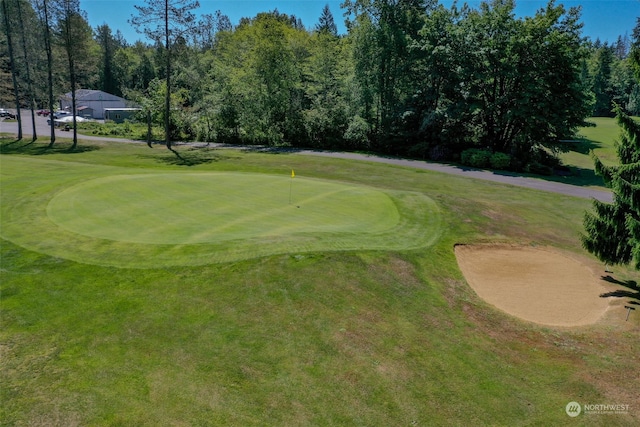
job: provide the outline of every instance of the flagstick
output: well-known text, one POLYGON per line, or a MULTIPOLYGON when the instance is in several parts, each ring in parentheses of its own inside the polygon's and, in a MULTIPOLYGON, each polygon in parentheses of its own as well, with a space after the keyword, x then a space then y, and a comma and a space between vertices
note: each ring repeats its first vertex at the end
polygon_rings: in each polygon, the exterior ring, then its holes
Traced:
POLYGON ((292 200, 292 183, 295 176, 295 173, 293 169, 292 169, 291 173, 290 190, 289 200, 289 204, 291 204, 292 200))

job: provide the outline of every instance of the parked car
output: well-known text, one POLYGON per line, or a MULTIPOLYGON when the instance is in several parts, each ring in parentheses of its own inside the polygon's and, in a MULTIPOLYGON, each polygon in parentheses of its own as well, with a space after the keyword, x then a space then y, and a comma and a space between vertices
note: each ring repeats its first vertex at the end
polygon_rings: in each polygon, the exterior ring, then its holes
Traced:
POLYGON ((5 109, 1 108, 0 109, 0 117, 3 117, 9 119, 16 119, 16 115, 13 113, 5 109))
MULTIPOLYGON (((69 115, 64 116, 56 119, 54 114, 54 119, 55 126, 58 126, 69 125, 73 123, 73 116, 69 115)), ((76 116, 76 121, 77 123, 89 121, 88 119, 78 116, 76 116)), ((51 118, 47 119, 47 124, 50 125, 51 123, 51 118)))
POLYGON ((62 110, 60 110, 53 113, 54 118, 57 119, 65 116, 69 116, 72 114, 68 111, 62 110))
POLYGON ((50 113, 50 111, 45 109, 40 109, 42 110, 37 110, 36 113, 39 116, 45 116, 45 117, 49 115, 50 113))

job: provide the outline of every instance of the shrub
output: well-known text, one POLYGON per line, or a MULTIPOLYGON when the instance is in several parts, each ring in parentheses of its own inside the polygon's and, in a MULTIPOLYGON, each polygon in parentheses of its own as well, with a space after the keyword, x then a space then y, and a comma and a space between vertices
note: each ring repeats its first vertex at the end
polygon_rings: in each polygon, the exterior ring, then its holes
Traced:
POLYGON ((466 150, 461 153, 461 163, 464 165, 471 166, 477 168, 485 168, 490 166, 490 160, 492 155, 490 150, 475 149, 475 148, 466 150))
POLYGON ((505 170, 509 168, 511 163, 511 157, 504 153, 496 152, 491 155, 490 160, 490 164, 493 169, 505 170))
POLYGON ((109 128, 109 133, 110 135, 119 136, 124 136, 125 134, 124 128, 123 130, 122 128, 115 126, 109 128))
POLYGON ((349 147, 350 148, 368 148, 368 138, 370 130, 369 125, 365 119, 359 116, 354 116, 351 120, 346 131, 343 136, 349 147))

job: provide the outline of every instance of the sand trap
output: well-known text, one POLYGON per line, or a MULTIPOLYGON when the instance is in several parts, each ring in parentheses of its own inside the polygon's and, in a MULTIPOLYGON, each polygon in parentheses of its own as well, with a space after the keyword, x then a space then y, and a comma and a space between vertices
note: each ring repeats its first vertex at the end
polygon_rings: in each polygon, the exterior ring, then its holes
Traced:
POLYGON ((480 297, 504 312, 528 321, 551 326, 577 326, 595 323, 605 313, 610 303, 605 299, 598 296, 605 291, 600 278, 587 266, 557 250, 528 247, 485 245, 456 245, 455 252, 459 266, 469 284, 480 297))

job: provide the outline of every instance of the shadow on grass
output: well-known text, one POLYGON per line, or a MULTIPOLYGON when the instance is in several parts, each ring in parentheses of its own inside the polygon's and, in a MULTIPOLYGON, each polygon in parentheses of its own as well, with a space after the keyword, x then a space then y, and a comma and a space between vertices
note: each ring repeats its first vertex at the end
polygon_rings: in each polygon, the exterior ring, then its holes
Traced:
POLYGON ((0 142, 0 154, 44 155, 57 154, 76 154, 100 150, 100 147, 96 145, 78 145, 72 150, 72 143, 68 142, 56 142, 53 147, 49 147, 49 143, 39 142, 32 140, 26 143, 22 140, 17 140, 7 141, 0 142))
POLYGON ((604 145, 600 142, 584 138, 580 138, 571 143, 568 147, 570 149, 567 151, 573 151, 581 154, 588 155, 592 151, 603 146, 604 145))
POLYGON ((231 158, 228 156, 221 155, 216 148, 204 146, 202 147, 195 147, 191 146, 187 148, 179 151, 172 148, 164 152, 160 155, 141 155, 140 158, 151 159, 156 160, 157 162, 169 165, 186 166, 196 166, 202 164, 207 164, 222 161, 231 158))
MULTIPOLYGON (((613 291, 600 294, 600 297, 605 298, 611 297, 624 298, 632 298, 640 301, 640 288, 636 281, 632 280, 624 281, 618 280, 609 275, 602 277, 602 280, 614 284, 623 286, 631 290, 626 290, 620 289, 613 291)), ((632 302, 632 303, 640 305, 640 303, 632 302)))

